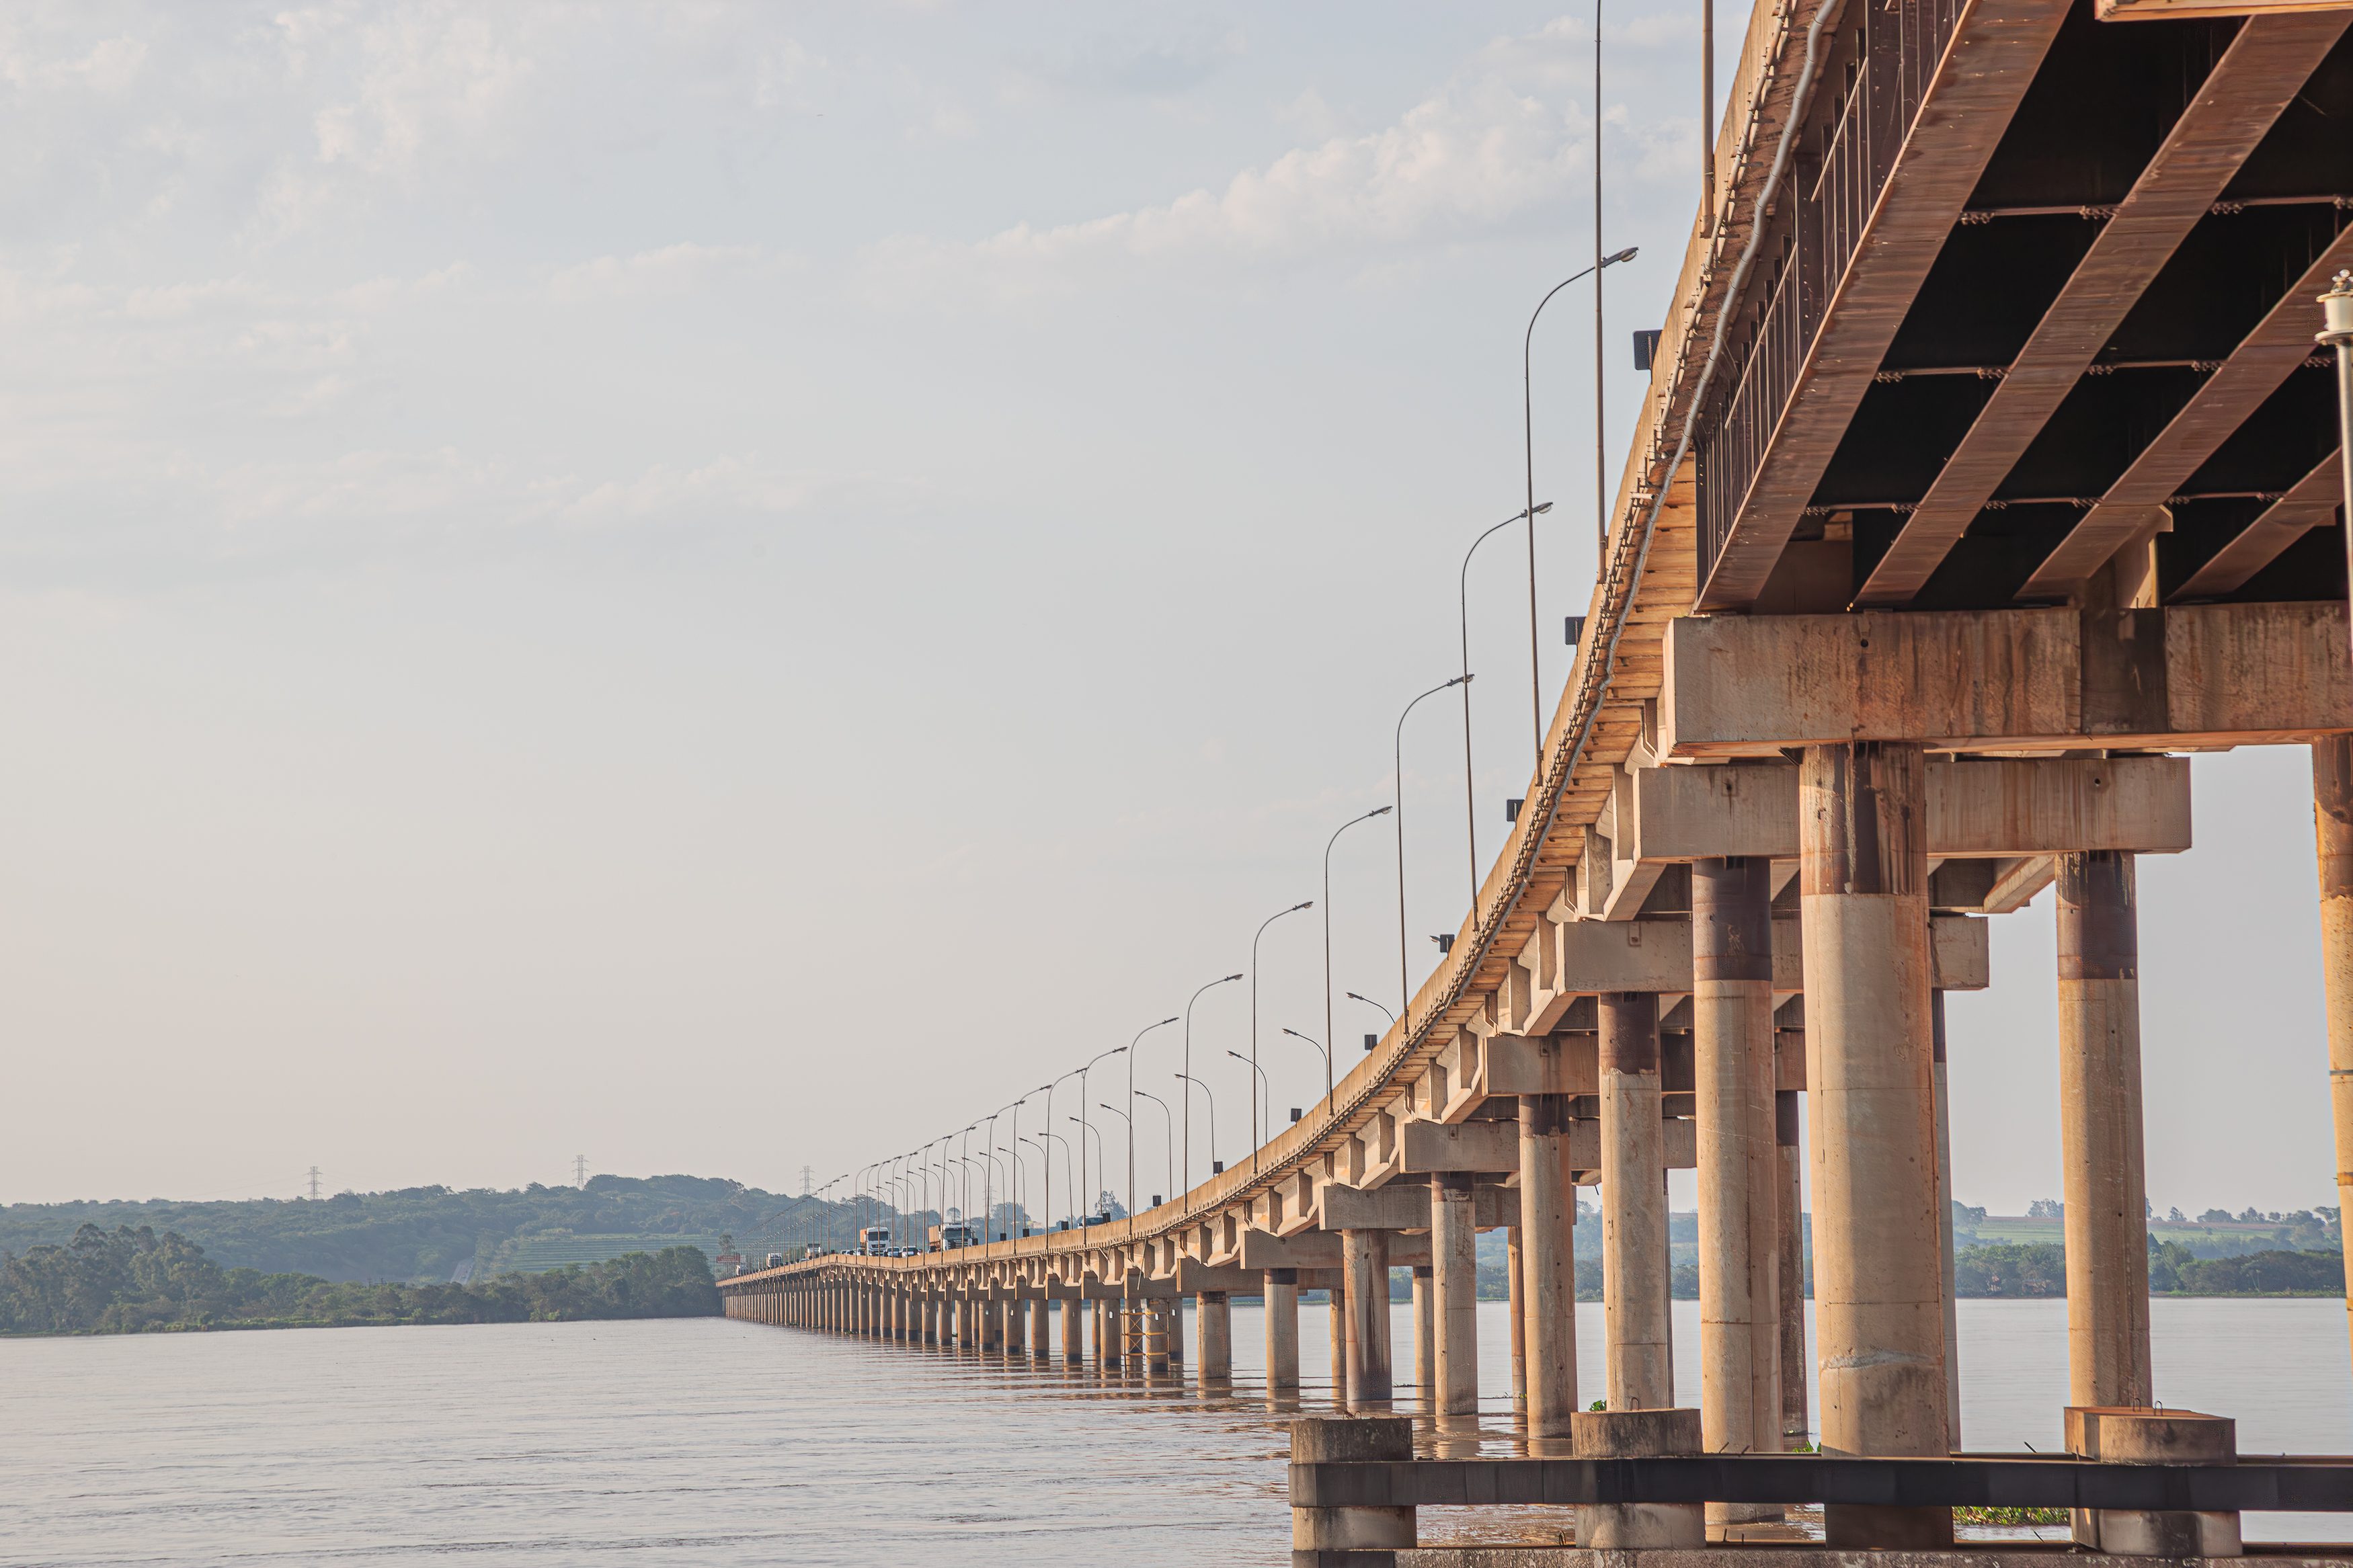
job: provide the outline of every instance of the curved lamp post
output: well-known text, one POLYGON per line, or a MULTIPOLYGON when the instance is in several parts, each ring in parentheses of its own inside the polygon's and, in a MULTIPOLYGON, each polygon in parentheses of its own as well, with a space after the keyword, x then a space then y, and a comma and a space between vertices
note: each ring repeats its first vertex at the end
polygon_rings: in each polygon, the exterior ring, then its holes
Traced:
MULTIPOLYGON (((1184 1055, 1185 1071, 1176 1074, 1179 1078, 1189 1076, 1190 1059, 1190 1012, 1199 995, 1216 985, 1240 980, 1245 976, 1238 973, 1206 984, 1195 992, 1187 1003, 1184 1015, 1184 1055)), ((1184 1190, 1190 1191, 1189 1169, 1189 1094, 1182 1118, 1185 1152, 1182 1161, 1185 1180, 1184 1190)), ((1214 1161, 1214 1129, 1212 1125, 1211 1141, 1211 1157, 1214 1161)), ((1171 1193, 1172 1198, 1178 1194, 1171 1193)))
MULTIPOLYGON (((1128 1049, 1128 1087, 1131 1101, 1137 1091, 1134 1087, 1134 1069, 1137 1053, 1135 1047, 1145 1035, 1155 1029, 1180 1022, 1176 1016, 1138 1030, 1128 1049)), ((1131 1217, 1136 1212, 1134 1156, 1132 1120, 1129 1128, 1127 1167, 1127 1206, 1131 1217)))
MULTIPOLYGON (((1218 1163, 1215 1153, 1216 1140, 1215 1126, 1214 1094, 1205 1082, 1183 1071, 1173 1075, 1199 1089, 1208 1098, 1209 1112, 1209 1156, 1213 1167, 1218 1163)), ((1186 1097, 1189 1107, 1189 1092, 1186 1097)))
MULTIPOLYGON (((1258 959, 1259 941, 1269 925, 1287 914, 1304 910, 1313 907, 1313 900, 1297 904, 1269 917, 1254 933, 1251 948, 1250 985, 1251 1005, 1251 1052, 1248 1058, 1240 1058, 1238 1053, 1229 1052, 1239 1059, 1246 1059, 1254 1070, 1258 1071, 1258 959)), ((1261 1135, 1257 1100, 1253 1100, 1253 1127, 1251 1169, 1255 1172, 1258 1167, 1258 1151, 1271 1130, 1267 1128, 1261 1135)))
MULTIPOLYGON (((1332 849, 1338 837, 1348 827, 1394 811, 1394 805, 1384 805, 1342 824, 1328 839, 1324 857, 1324 987, 1325 994, 1327 1036, 1332 1035, 1331 921, 1331 898, 1329 881, 1329 868, 1332 849)), ((1327 1113, 1335 1087, 1334 1079, 1327 1051, 1327 1113)))
POLYGON ((1146 1090, 1134 1089, 1133 1095, 1153 1100, 1163 1108, 1165 1122, 1165 1146, 1169 1163, 1168 1177, 1172 1196, 1175 1189, 1174 1124, 1170 1119, 1170 1109, 1163 1100, 1146 1090))
POLYGON ((1398 942, 1401 1002, 1401 1009, 1409 1011, 1410 993, 1409 986, 1406 938, 1406 897, 1404 874, 1401 741, 1403 722, 1419 702, 1445 689, 1468 683, 1473 677, 1467 673, 1452 679, 1419 695, 1407 705, 1398 722, 1393 745, 1397 796, 1396 808, 1398 886, 1398 942))
MULTIPOLYGON (((1475 921, 1479 889, 1473 783, 1472 717, 1468 683, 1471 678, 1468 664, 1467 636, 1467 569, 1479 545, 1497 531, 1525 519, 1528 521, 1530 544, 1530 590, 1532 651, 1532 685, 1535 679, 1534 655, 1535 629, 1535 588, 1533 556, 1533 517, 1552 509, 1549 501, 1538 506, 1531 500, 1527 508, 1481 533, 1465 552, 1458 576, 1459 630, 1463 683, 1462 700, 1466 808, 1470 871, 1470 901, 1475 921)), ((1539 729, 1537 742, 1540 765, 1542 734, 1539 729)), ((1540 712, 1540 696, 1535 704, 1540 712)))

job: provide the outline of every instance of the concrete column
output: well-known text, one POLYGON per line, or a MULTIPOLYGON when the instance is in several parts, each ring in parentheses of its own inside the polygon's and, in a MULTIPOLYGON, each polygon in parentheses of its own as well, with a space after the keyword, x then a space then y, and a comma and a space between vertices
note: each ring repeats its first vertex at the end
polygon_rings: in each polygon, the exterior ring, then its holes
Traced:
MULTIPOLYGON (((1800 886, 1806 1025, 1821 1447, 1829 1453, 1901 1457, 1946 1454, 1946 1387, 1936 1193, 1924 752, 1915 742, 1861 742, 1806 747, 1799 771, 1800 886)), ((1824 1513, 1828 1545, 1940 1549, 1951 1542, 1950 1510, 1832 1504, 1824 1513)))
MULTIPOLYGON (((1576 1357, 1574 1235, 1576 1205, 1569 1142, 1571 1096, 1550 1094, 1520 1097, 1520 1184, 1522 1226, 1514 1233, 1522 1238, 1522 1297, 1514 1314, 1525 1329, 1527 1429, 1531 1437, 1569 1437, 1577 1401, 1576 1357)), ((1558 1046, 1548 1041, 1541 1049, 1555 1052, 1558 1046)))
POLYGON ((1599 996, 1599 1058, 1607 1394, 1610 1411, 1657 1409, 1673 1405, 1669 1308, 1670 1275, 1663 1160, 1657 995, 1648 993, 1610 993, 1599 996))
POLYGON ((1297 1389, 1300 1380, 1297 1269, 1277 1268, 1265 1270, 1264 1320, 1265 1354, 1269 1389, 1297 1389))
POLYGON ((1196 1297, 1199 1342, 1198 1376, 1202 1383, 1231 1381, 1232 1370, 1230 1313, 1227 1291, 1203 1291, 1196 1297))
POLYGON ((1042 1360, 1050 1357, 1050 1303, 1040 1286, 1039 1294, 1029 1303, 1029 1347, 1033 1357, 1042 1360))
POLYGON ((2135 858, 2127 852, 2100 851, 2060 856, 2057 864, 2061 1108, 2069 1329, 2070 1405, 2142 1408, 2152 1405, 2147 1297, 2147 1238, 2138 1011, 2135 858))
POLYGON ((1512 1399, 1514 1413, 1524 1416, 1527 1406, 1525 1323, 1524 1307, 1524 1268, 1522 1226, 1506 1226, 1506 1280, 1512 1399))
MULTIPOLYGON (((1954 1451, 1961 1449, 1960 1395, 1957 1347, 1957 1258, 1954 1225, 1949 1094, 1947 1082, 1946 1000, 1943 989, 1932 989, 1932 1071, 1936 1143, 1937 1211, 1940 1229, 1941 1297, 1947 1382, 1947 1444, 1954 1451)), ((2144 1258, 2142 1297, 2146 1300, 2146 1263, 2144 1258)))
POLYGON ((1435 1379, 1430 1394, 1434 1410, 1440 1415, 1475 1415, 1478 1405, 1478 1345, 1476 1307, 1476 1239, 1472 1175, 1468 1173, 1444 1173, 1430 1177, 1431 1246, 1437 1308, 1435 1379))
POLYGON ((1333 1286, 1327 1292, 1332 1386, 1335 1399, 1345 1400, 1348 1383, 1347 1318, 1344 1268, 1342 1272, 1342 1283, 1333 1286))
POLYGON ((1029 1347, 1027 1302, 1018 1297, 1005 1305, 1005 1335, 1004 1352, 1009 1356, 1026 1354, 1029 1347))
MULTIPOLYGON (((1659 1408, 1577 1414, 1573 1426, 1574 1455, 1579 1459, 1662 1457, 1696 1454, 1702 1442, 1700 1413, 1690 1409, 1659 1408)), ((1578 1507, 1575 1537, 1579 1550, 1693 1549, 1705 1546, 1705 1530, 1701 1504, 1619 1503, 1578 1507)))
POLYGON ((1388 1278, 1388 1232, 1380 1230, 1343 1230, 1342 1241, 1346 1351, 1345 1398, 1352 1405, 1391 1399, 1392 1385, 1388 1278))
POLYGON ((2313 742, 2313 763, 2325 1014, 2334 1124, 2340 1226, 2347 1258, 2348 1331, 2353 1331, 2353 736, 2337 735, 2313 742))
POLYGON ((1077 1368, 1084 1360, 1082 1322, 1083 1306, 1079 1300, 1065 1298, 1059 1302, 1061 1333, 1061 1355, 1070 1368, 1077 1368))
POLYGON ((1795 1451, 1810 1441, 1811 1429, 1807 1370, 1813 1363, 1806 1322, 1799 1090, 1782 1090, 1776 1093, 1776 1128, 1779 1169, 1780 1200, 1778 1215, 1778 1295, 1782 1307, 1779 1348, 1782 1451, 1795 1451))
POLYGON ((1101 1369, 1106 1372, 1117 1371, 1121 1364, 1121 1345, 1115 1327, 1115 1302, 1099 1299, 1093 1304, 1093 1327, 1096 1359, 1101 1369))
POLYGON ((1432 1266, 1415 1266, 1411 1269, 1413 1342, 1413 1385, 1425 1395, 1436 1386, 1436 1341, 1435 1272, 1432 1266))
POLYGON ((1167 1333, 1168 1355, 1173 1370, 1180 1370, 1187 1360, 1183 1297, 1168 1299, 1167 1312, 1167 1333))
MULTIPOLYGON (((1396 1550, 1418 1545, 1418 1515, 1414 1506, 1377 1506, 1293 1507, 1294 1563, 1390 1561, 1396 1550)), ((1291 1459, 1293 1465, 1355 1462, 1409 1462, 1413 1457, 1411 1419, 1404 1417, 1375 1417, 1367 1419, 1304 1419, 1292 1422, 1291 1459)))
MULTIPOLYGON (((2064 1411, 2064 1437, 2069 1453, 2103 1462, 2133 1465, 2236 1463, 2235 1421, 2193 1411, 2069 1407, 2064 1411)), ((2240 1515, 2236 1512, 2072 1509, 2074 1542, 2099 1553, 2182 1561, 2243 1555, 2240 1515)))
MULTIPOLYGON (((1778 1188, 1779 1158, 1776 1142, 1769 860, 1748 858, 1704 860, 1693 865, 1694 1028, 1698 1193, 1702 1441, 1707 1453, 1774 1452, 1780 1436, 1778 1188)), ((1712 1503, 1705 1510, 1711 1524, 1780 1519, 1785 1511, 1776 1505, 1712 1503)))
POLYGON ((1170 1322, 1175 1316, 1176 1298, 1146 1299, 1140 1304, 1143 1315, 1144 1365, 1146 1375, 1166 1377, 1171 1373, 1170 1345, 1171 1342, 1170 1322))

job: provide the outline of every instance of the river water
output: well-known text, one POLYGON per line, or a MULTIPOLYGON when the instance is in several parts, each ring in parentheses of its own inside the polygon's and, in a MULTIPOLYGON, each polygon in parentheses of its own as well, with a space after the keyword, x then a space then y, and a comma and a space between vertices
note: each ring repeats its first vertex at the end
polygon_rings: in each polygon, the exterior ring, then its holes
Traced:
MULTIPOLYGON (((1236 1380, 1230 1395, 1106 1382, 1092 1374, 714 1319, 583 1324, 292 1331, 0 1342, 0 1564, 370 1563, 463 1554, 470 1564, 707 1563, 715 1552, 746 1563, 1287 1563, 1284 1419, 1332 1410, 1323 1309, 1302 1307, 1303 1361, 1311 1386, 1269 1408, 1255 1306, 1235 1304, 1236 1380)), ((2353 1379, 2340 1301, 2168 1300, 2152 1303, 2158 1386, 2166 1404, 2237 1416, 2242 1451, 2353 1452, 2353 1379)), ((2058 1448, 2065 1385, 2064 1301, 1963 1301, 1964 1441, 1969 1448, 2058 1448)), ((1502 1303, 1482 1306, 1484 1452, 1508 1454, 1508 1343, 1502 1303)), ((1513 1539, 1518 1510, 1425 1510, 1424 1537, 1513 1539)), ((2250 1539, 2353 1539, 2338 1517, 2248 1515, 2250 1539)), ((1696 1391, 1696 1303, 1676 1302, 1676 1377, 1687 1401, 1696 1391)), ((1600 1390, 1600 1309, 1579 1308, 1580 1386, 1600 1390)), ((1410 1322, 1403 1307, 1394 1321, 1401 1383, 1410 1363, 1410 1322)))

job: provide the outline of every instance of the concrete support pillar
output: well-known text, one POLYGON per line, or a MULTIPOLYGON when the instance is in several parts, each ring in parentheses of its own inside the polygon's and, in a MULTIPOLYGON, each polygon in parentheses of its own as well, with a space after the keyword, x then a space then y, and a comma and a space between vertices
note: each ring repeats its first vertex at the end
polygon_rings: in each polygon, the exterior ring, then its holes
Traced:
POLYGON ((1804 1234, 1800 1090, 1780 1090, 1776 1093, 1776 1130, 1780 1201, 1778 1213, 1778 1294, 1781 1308, 1779 1351, 1782 1451, 1796 1451, 1811 1441, 1811 1428, 1807 1371, 1813 1363, 1805 1315, 1804 1234))
POLYGON ((1527 1405, 1526 1352, 1524 1289, 1523 1227, 1509 1226, 1506 1229, 1506 1279, 1512 1402, 1514 1414, 1524 1416, 1527 1405))
POLYGON ((1018 1297, 1003 1305, 1006 1321, 1004 1352, 1008 1356, 1026 1354, 1029 1347, 1027 1302, 1018 1297))
POLYGON ((2353 1224, 2344 1223, 2353 1213, 2353 736, 2337 735, 2312 744, 2325 1013, 2335 1137, 2337 1182, 2348 1282, 2348 1331, 2353 1332, 2353 1224))
POLYGON ((1096 1358, 1099 1367, 1105 1372, 1117 1371, 1121 1364, 1121 1342, 1115 1328, 1116 1303, 1100 1299, 1093 1303, 1093 1329, 1096 1358))
MULTIPOLYGON (((2234 1420, 2188 1411, 2070 1407, 2064 1411, 2064 1436, 2069 1452, 2084 1458, 2125 1465, 2233 1464, 2237 1455, 2234 1420)), ((2184 1560, 2242 1556, 2241 1516, 2235 1512, 2072 1509, 2074 1542, 2099 1553, 2184 1560)))
MULTIPOLYGON (((1579 1459, 1686 1456, 1699 1453, 1702 1440, 1700 1412, 1690 1409, 1658 1409, 1578 1413, 1573 1426, 1574 1455, 1579 1459)), ((1620 1503, 1578 1507, 1575 1537, 1580 1551, 1702 1548, 1706 1544, 1703 1509, 1699 1504, 1620 1503)))
POLYGON ((2153 1403, 2150 1364, 2134 857, 2128 852, 2098 851, 2060 856, 2057 866, 2060 1076, 2069 1334, 2070 1405, 2146 1408, 2153 1403))
POLYGON ((1059 1303, 1061 1334, 1061 1355, 1070 1368, 1077 1368, 1084 1360, 1082 1326, 1083 1306, 1078 1300, 1064 1298, 1059 1303))
POLYGON ((1603 1287, 1605 1299, 1607 1396, 1610 1411, 1658 1409, 1673 1405, 1669 1308, 1670 1273, 1662 1142, 1658 998, 1651 993, 1609 993, 1599 997, 1603 1225, 1603 1287))
POLYGON ((1230 1310, 1227 1291, 1203 1291, 1196 1297, 1196 1313, 1199 1339, 1198 1376, 1202 1383, 1229 1382, 1232 1375, 1230 1310))
POLYGON ((1435 1380, 1430 1394, 1434 1410, 1440 1415, 1475 1415, 1478 1405, 1478 1344, 1476 1307, 1476 1239, 1472 1175, 1468 1173, 1445 1173, 1431 1176, 1431 1244, 1436 1302, 1435 1380))
MULTIPOLYGON (((1900 1457, 1946 1454, 1946 1387, 1936 1186, 1924 752, 1916 742, 1858 742, 1805 748, 1799 770, 1800 883, 1821 1443, 1826 1453, 1900 1457)), ((1831 1505, 1824 1515, 1828 1545, 1941 1549, 1952 1541, 1949 1509, 1831 1505)))
POLYGON ((1166 1312, 1168 1355, 1173 1370, 1180 1370, 1188 1358, 1186 1351, 1185 1321, 1182 1297, 1168 1299, 1166 1312))
POLYGON ((1051 1305, 1041 1286, 1039 1293, 1029 1301, 1029 1331, 1028 1338, 1029 1351, 1034 1358, 1043 1360, 1050 1357, 1050 1317, 1051 1305))
POLYGON ((1350 1405, 1387 1401, 1392 1397, 1387 1231, 1379 1230, 1343 1230, 1342 1240, 1346 1355, 1345 1397, 1350 1405))
POLYGON ((1297 1269, 1276 1268, 1265 1270, 1264 1310, 1265 1362, 1270 1390, 1296 1389, 1300 1381, 1297 1269))
MULTIPOLYGON (((1525 1347, 1526 1421, 1529 1437, 1569 1438, 1577 1400, 1576 1351, 1574 1236, 1576 1204, 1570 1154, 1571 1096, 1548 1094, 1520 1098, 1520 1185, 1522 1226, 1514 1232, 1522 1241, 1521 1296, 1514 1316, 1522 1324, 1525 1347)), ((1547 1040, 1541 1049, 1556 1052, 1558 1046, 1547 1040)))
POLYGON ((1347 1397, 1348 1375, 1348 1353, 1347 1316, 1344 1269, 1342 1273, 1343 1282, 1327 1290, 1331 1381, 1335 1398, 1344 1400, 1347 1397))
POLYGON ((1171 1373, 1170 1342, 1170 1323, 1175 1315, 1176 1300, 1172 1298, 1146 1299, 1139 1304, 1142 1310, 1144 1369, 1148 1376, 1166 1377, 1171 1373))
MULTIPOLYGON (((1410 1506, 1293 1507, 1293 1563, 1387 1562, 1396 1551, 1418 1545, 1418 1510, 1410 1506)), ((1413 1458, 1411 1419, 1404 1417, 1375 1417, 1367 1419, 1303 1419, 1292 1423, 1291 1460, 1293 1465, 1355 1462, 1409 1462, 1413 1458)))
MULTIPOLYGON (((1960 1396, 1957 1344, 1957 1251, 1954 1225, 1950 1109, 1947 1078, 1946 1000, 1943 989, 1932 989, 1932 1073, 1936 1145, 1937 1211, 1940 1229, 1941 1295, 1947 1382, 1947 1445, 1954 1451, 1961 1450, 1960 1396)), ((2144 1259, 2142 1297, 2146 1300, 2146 1265, 2144 1259)))
MULTIPOLYGON (((1707 1453, 1772 1452, 1780 1436, 1778 1212, 1779 1162, 1775 1137, 1774 1047, 1769 860, 1752 858, 1704 860, 1692 866, 1694 991, 1693 996, 1698 1194, 1702 1442, 1707 1453)), ((1775 1504, 1715 1504, 1706 1507, 1709 1523, 1746 1522, 1783 1517, 1775 1504)))
POLYGON ((1436 1385, 1436 1340, 1435 1271, 1432 1266, 1413 1266, 1411 1269, 1411 1316, 1413 1327, 1413 1384, 1426 1397, 1436 1385))

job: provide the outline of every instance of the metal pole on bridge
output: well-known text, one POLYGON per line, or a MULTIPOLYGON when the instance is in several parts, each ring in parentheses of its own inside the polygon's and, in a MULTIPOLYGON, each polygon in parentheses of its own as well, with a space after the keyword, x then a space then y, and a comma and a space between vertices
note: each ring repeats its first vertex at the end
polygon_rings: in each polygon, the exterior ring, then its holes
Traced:
MULTIPOLYGON (((1338 837, 1348 827, 1392 811, 1394 806, 1382 806, 1342 824, 1328 839, 1324 856, 1323 915, 1324 963, 1324 983, 1326 1019, 1326 1040, 1335 1039, 1332 994, 1331 952, 1331 896, 1329 876, 1331 853, 1338 837)), ((1328 1049, 1326 1053, 1327 1075, 1326 1095, 1328 1114, 1335 1087, 1328 1049)))
MULTIPOLYGON (((1247 1059, 1254 1072, 1258 1072, 1258 1008, 1259 941, 1269 925, 1285 915, 1313 908, 1313 900, 1307 900, 1276 913, 1263 921, 1253 936, 1250 970, 1251 1052, 1247 1059)), ((1258 1149, 1271 1133, 1271 1128, 1261 1130, 1258 1111, 1258 1100, 1252 1100, 1253 1116, 1252 1170, 1257 1170, 1258 1149)), ((1238 1053, 1228 1052, 1240 1059, 1238 1053)))

